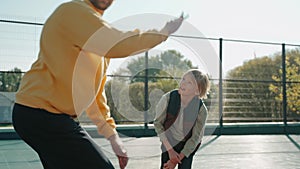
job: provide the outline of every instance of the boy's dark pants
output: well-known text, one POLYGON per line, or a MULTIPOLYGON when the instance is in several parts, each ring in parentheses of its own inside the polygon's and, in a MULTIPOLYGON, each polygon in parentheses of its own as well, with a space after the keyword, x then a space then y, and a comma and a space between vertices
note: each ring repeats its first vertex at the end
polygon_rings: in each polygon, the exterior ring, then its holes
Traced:
POLYGON ((101 168, 110 169, 114 168, 110 161, 84 129, 68 115, 58 114, 54 114, 41 109, 32 108, 18 104, 15 104, 13 112, 13 124, 16 131, 21 138, 37 152, 43 165, 44 169, 97 169, 101 168))
MULTIPOLYGON (((193 158, 195 154, 198 149, 198 146, 197 148, 188 158, 186 157, 183 158, 180 165, 179 163, 178 165, 178 169, 191 169, 192 165, 193 158)), ((176 145, 172 148, 178 153, 180 153, 186 143, 186 141, 179 141, 181 142, 176 141, 172 138, 171 138, 172 140, 169 139, 170 142, 171 140, 171 145, 176 145)), ((169 160, 169 156, 167 151, 163 144, 162 144, 161 148, 162 152, 161 159, 161 169, 163 169, 163 165, 169 160)))

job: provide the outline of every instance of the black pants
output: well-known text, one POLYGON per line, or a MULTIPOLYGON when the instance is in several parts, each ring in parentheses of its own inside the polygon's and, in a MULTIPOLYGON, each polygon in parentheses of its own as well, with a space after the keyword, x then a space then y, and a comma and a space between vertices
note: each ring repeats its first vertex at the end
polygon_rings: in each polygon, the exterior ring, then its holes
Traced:
MULTIPOLYGON (((193 160, 193 158, 195 154, 199 148, 201 144, 200 142, 196 147, 194 151, 188 156, 190 157, 185 157, 181 160, 181 164, 178 164, 178 169, 191 169, 193 160)), ((174 150, 178 153, 180 153, 184 147, 186 143, 186 141, 178 141, 173 138, 172 135, 168 135, 168 140, 169 142, 172 146, 174 150)), ((161 148, 162 152, 161 157, 161 169, 163 169, 163 165, 170 159, 167 151, 164 145, 162 143, 161 148)))
POLYGON ((54 114, 41 109, 37 109, 25 106, 16 103, 13 110, 13 124, 16 131, 21 138, 37 152, 43 165, 44 169, 112 169, 114 168, 110 161, 100 148, 92 139, 84 129, 68 115, 54 114))
MULTIPOLYGON (((191 169, 192 165, 193 158, 194 156, 196 151, 195 151, 188 157, 189 158, 185 157, 181 160, 181 164, 178 164, 178 169, 191 169)), ((163 144, 162 144, 161 148, 162 152, 161 157, 161 169, 163 169, 163 167, 164 163, 165 163, 170 159, 168 153, 165 148, 163 144)), ((183 149, 186 142, 182 141, 177 144, 178 145, 173 146, 173 149, 178 153, 180 153, 182 149, 183 149)))

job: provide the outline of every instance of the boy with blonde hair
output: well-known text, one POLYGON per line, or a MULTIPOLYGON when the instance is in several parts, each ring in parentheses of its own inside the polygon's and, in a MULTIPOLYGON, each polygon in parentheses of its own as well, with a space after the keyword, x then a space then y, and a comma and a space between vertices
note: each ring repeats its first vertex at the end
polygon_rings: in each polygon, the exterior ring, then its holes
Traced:
POLYGON ((161 150, 162 148, 161 163, 161 169, 174 169, 178 164, 178 169, 191 169, 193 157, 199 147, 204 134, 204 130, 207 117, 207 108, 201 99, 206 98, 210 85, 208 77, 199 70, 195 69, 191 69, 184 74, 180 82, 179 88, 163 95, 156 108, 156 116, 154 120, 155 129, 159 136, 162 143, 161 150))

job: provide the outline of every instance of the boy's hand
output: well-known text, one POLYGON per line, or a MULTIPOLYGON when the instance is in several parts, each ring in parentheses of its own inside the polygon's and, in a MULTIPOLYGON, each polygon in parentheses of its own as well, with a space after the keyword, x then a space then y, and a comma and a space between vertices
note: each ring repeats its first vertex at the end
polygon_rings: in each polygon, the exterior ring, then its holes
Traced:
POLYGON ((176 167, 177 163, 173 163, 170 159, 166 164, 165 162, 163 169, 174 169, 176 167))
POLYGON ((180 154, 177 153, 174 149, 170 149, 169 151, 168 149, 168 153, 170 160, 171 161, 176 164, 179 163, 181 163, 180 154))

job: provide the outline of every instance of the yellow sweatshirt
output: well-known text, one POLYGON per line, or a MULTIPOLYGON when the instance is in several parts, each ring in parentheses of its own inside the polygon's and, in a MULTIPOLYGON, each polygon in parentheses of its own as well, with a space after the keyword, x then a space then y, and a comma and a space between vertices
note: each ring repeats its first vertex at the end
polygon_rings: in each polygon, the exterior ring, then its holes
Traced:
POLYGON ((104 89, 106 78, 106 71, 110 58, 115 58, 126 57, 135 53, 144 51, 157 45, 166 40, 168 36, 160 34, 157 30, 142 32, 137 30, 125 32, 116 29, 112 27, 102 19, 103 11, 98 10, 87 0, 75 0, 63 4, 56 9, 46 22, 43 28, 40 41, 40 50, 37 61, 33 64, 30 70, 26 73, 22 79, 20 87, 16 95, 16 103, 22 104, 30 107, 44 109, 50 112, 58 114, 67 114, 75 117, 79 115, 82 111, 86 111, 88 116, 98 127, 98 132, 107 138, 116 133, 114 120, 110 116, 110 111, 107 103, 104 89), (85 91, 87 94, 92 86, 92 93, 95 94, 95 100, 85 100, 85 91), (76 106, 82 102, 77 100, 83 100, 82 105, 76 106))

